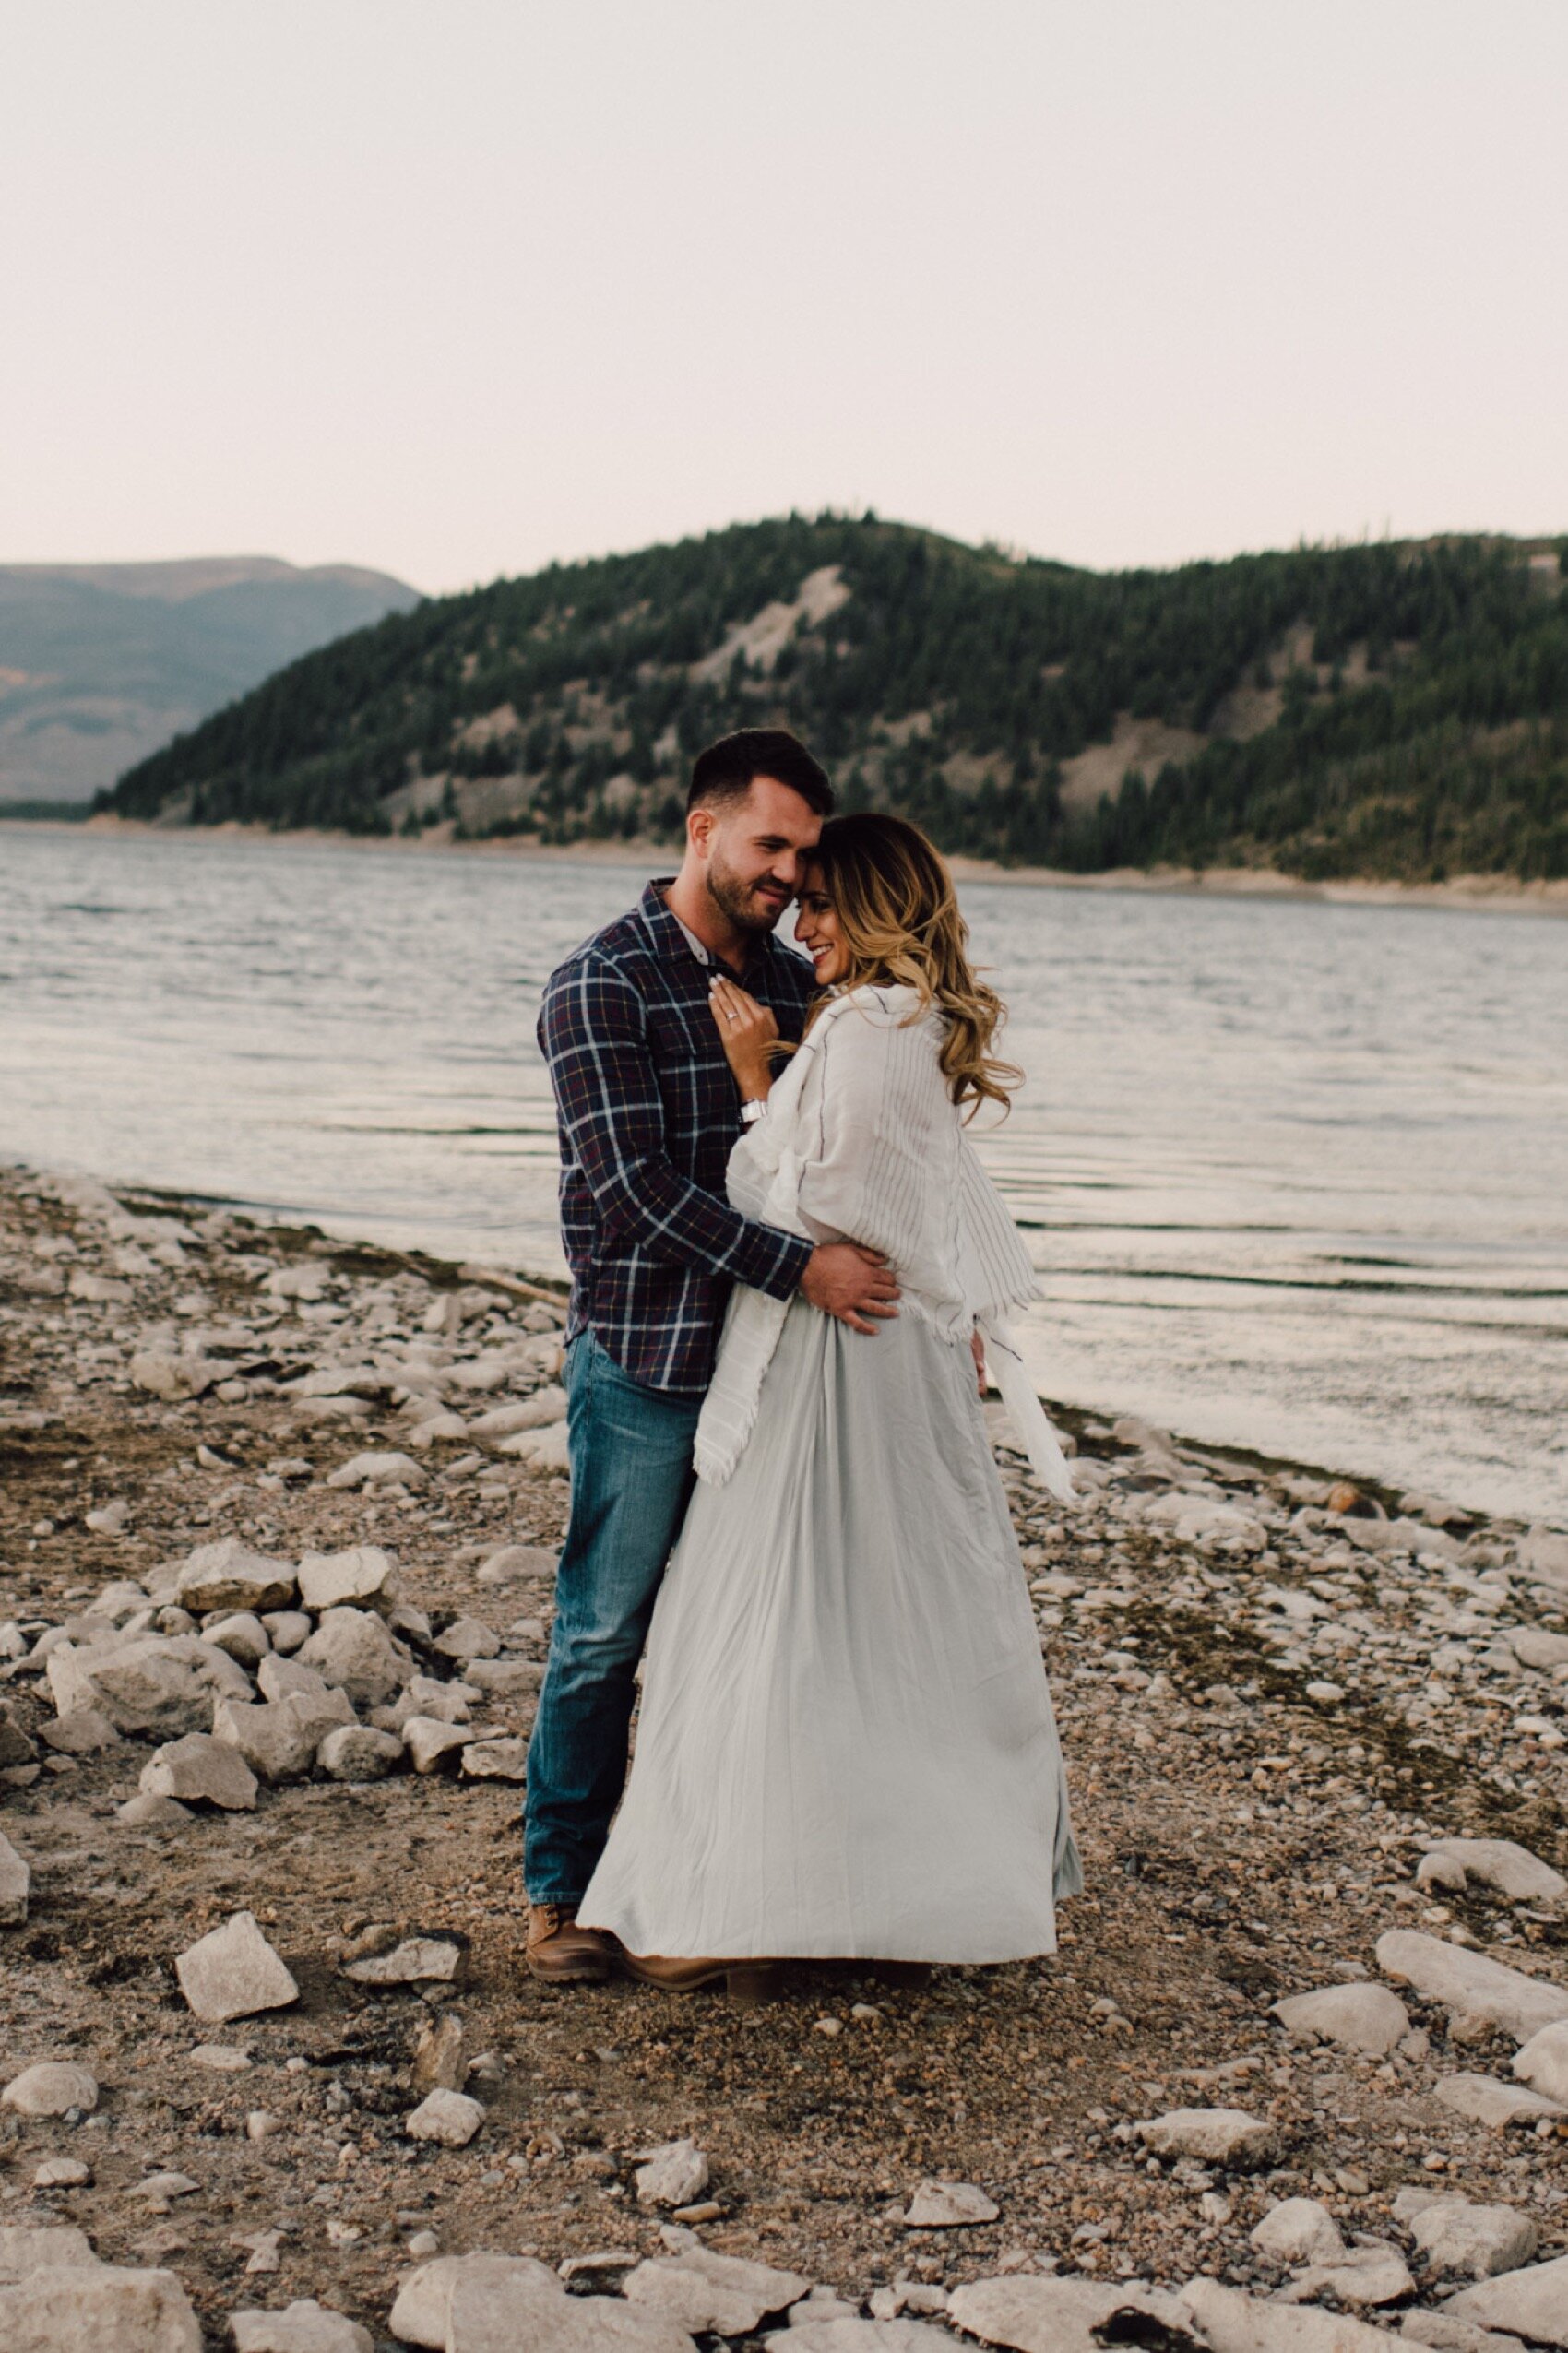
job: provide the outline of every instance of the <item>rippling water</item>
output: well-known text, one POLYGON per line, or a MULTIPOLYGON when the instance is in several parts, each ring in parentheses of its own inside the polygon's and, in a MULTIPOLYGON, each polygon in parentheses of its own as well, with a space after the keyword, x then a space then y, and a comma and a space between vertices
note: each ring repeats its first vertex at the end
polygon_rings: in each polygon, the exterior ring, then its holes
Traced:
MULTIPOLYGON (((1185 1432, 1410 1483, 1504 1514, 1568 1517, 1568 923, 1515 915, 982 885, 964 890, 977 949, 1015 1008, 1008 1048, 1029 1075, 1010 1122, 982 1146, 1026 1231, 1047 1293, 1028 1337, 1041 1389, 1061 1400, 1146 1415, 1185 1432)), ((0 1148, 9 1159, 190 1191, 448 1254, 555 1269, 553 1116, 532 1032, 540 983, 564 951, 632 899, 641 878, 623 866, 195 838, 122 839, 0 826, 0 1148)))

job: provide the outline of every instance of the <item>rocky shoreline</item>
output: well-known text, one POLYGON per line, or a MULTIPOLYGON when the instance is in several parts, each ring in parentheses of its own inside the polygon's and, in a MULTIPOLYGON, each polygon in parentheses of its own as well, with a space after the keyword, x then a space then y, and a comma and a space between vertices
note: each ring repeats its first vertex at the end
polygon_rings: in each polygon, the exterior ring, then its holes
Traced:
POLYGON ((1392 2335, 1461 2353, 1568 2344, 1568 1537, 1177 1442, 1142 1424, 1073 1417, 1085 1501, 1069 1515, 1033 1491, 996 1430, 1061 1719, 1087 1883, 1051 1959, 907 1983, 869 1967, 797 1966, 779 2004, 539 1987, 523 1974, 517 1812, 564 1506, 559 1293, 547 1284, 344 1244, 158 1196, 6 1171, 0 1174, 0 2307, 19 2346, 310 2353, 782 2343, 802 2353, 914 2353, 967 2343, 1086 2353, 1099 2342, 1237 2353, 1384 2353, 1392 2335))

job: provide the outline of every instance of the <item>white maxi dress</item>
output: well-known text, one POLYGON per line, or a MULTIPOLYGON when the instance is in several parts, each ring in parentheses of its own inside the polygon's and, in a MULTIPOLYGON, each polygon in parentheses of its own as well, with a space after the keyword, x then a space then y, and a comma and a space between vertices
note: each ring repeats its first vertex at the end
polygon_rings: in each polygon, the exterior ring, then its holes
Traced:
POLYGON ((1004 1313, 1037 1292, 1027 1253, 965 1135, 938 1064, 943 1025, 904 987, 849 991, 827 1006, 772 1090, 767 1115, 735 1146, 727 1174, 731 1200, 747 1214, 820 1241, 852 1239, 885 1251, 901 1282, 900 1314, 867 1337, 795 1299, 735 1292, 696 1440, 697 1485, 653 1614, 629 1786, 578 1916, 641 1954, 722 1959, 778 1957, 1000 1963, 1055 1950, 1055 1901, 1082 1886, 1051 1700, 1016 1539, 977 1396, 969 1340, 976 1326, 1037 1474, 1059 1495, 1072 1494, 1066 1467, 1006 1333, 1004 1313))

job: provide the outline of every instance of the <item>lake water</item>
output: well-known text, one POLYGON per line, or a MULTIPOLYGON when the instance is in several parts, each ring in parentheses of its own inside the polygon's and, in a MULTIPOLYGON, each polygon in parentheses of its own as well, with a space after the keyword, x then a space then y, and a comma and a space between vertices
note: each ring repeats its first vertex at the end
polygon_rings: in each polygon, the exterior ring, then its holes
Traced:
MULTIPOLYGON (((980 885, 963 891, 977 952, 1014 1006, 1007 1049, 1029 1074, 1010 1122, 981 1145, 1025 1230, 1046 1292, 1027 1339, 1041 1391, 1065 1402, 1145 1415, 1183 1432, 1420 1487, 1493 1512, 1568 1520, 1568 922, 1519 915, 980 885)), ((532 1033, 540 985, 562 953, 634 898, 641 877, 622 865, 202 838, 120 838, 0 826, 0 1151, 10 1160, 168 1187, 447 1255, 555 1271, 553 1114, 532 1033)))

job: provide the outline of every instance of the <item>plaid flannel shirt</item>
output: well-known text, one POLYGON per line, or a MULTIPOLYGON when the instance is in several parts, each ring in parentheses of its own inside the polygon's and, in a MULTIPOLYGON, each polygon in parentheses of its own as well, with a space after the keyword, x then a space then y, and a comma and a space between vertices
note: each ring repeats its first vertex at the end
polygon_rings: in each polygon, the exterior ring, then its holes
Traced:
MULTIPOLYGON (((556 1097, 562 1165, 560 1197, 563 1241, 573 1278, 568 1338, 588 1328, 633 1379, 660 1390, 700 1396, 709 1384, 721 1319, 733 1282, 787 1299, 797 1289, 811 1250, 809 1242, 742 1218, 725 1198, 725 1165, 741 1128, 737 1088, 708 1003, 710 971, 663 900, 669 883, 649 883, 638 906, 584 943, 552 973, 545 990, 537 1032, 556 1097)), ((742 978, 748 991, 775 1013, 782 1037, 799 1040, 814 980, 810 966, 769 935, 758 941, 742 978)))

